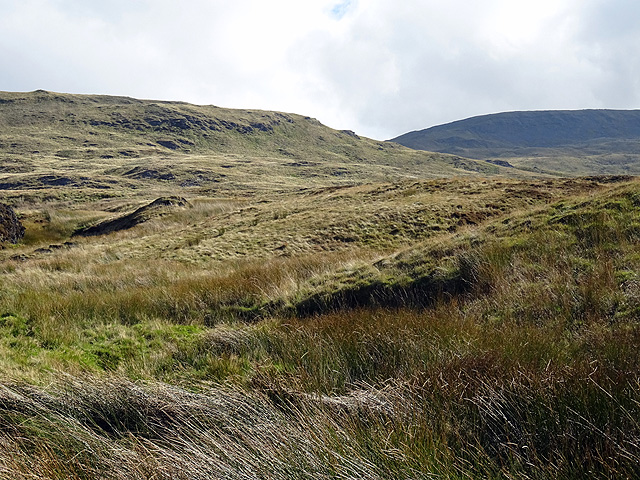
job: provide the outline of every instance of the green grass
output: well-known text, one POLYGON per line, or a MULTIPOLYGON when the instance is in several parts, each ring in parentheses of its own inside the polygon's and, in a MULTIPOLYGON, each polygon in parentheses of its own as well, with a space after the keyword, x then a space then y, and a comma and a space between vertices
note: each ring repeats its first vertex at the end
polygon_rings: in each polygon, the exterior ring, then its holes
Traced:
MULTIPOLYGON (((638 475, 638 357, 640 298, 637 294, 639 194, 636 181, 609 185, 559 181, 555 184, 441 183, 340 191, 340 207, 358 196, 386 198, 379 208, 411 208, 436 186, 445 187, 443 198, 465 199, 458 187, 474 198, 475 208, 465 209, 465 223, 400 242, 398 249, 370 248, 364 236, 348 242, 349 248, 322 253, 193 263, 159 258, 141 261, 120 249, 135 240, 128 232, 86 240, 79 246, 3 262, 0 332, 5 379, 0 412, 3 428, 3 473, 19 479, 33 472, 42 478, 204 478, 220 476, 243 479, 249 470, 271 478, 467 478, 624 478, 638 475), (478 200, 503 207, 484 217, 478 200), (489 197, 502 187, 505 197, 489 197)), ((300 215, 302 202, 292 211, 285 196, 253 211, 246 203, 208 203, 158 220, 181 230, 202 226, 210 215, 238 215, 258 229, 300 215)), ((49 221, 60 242, 79 217, 51 211, 49 221)), ((154 234, 154 226, 138 229, 139 250, 154 234)), ((39 244, 35 239, 6 253, 28 252, 39 244)), ((411 224, 391 217, 398 231, 411 224)), ((204 232, 198 246, 209 239, 204 232)))
POLYGON ((253 366, 251 382, 242 387, 198 385, 194 394, 165 384, 133 384, 116 378, 68 377, 58 379, 44 389, 8 384, 3 391, 2 416, 11 436, 4 441, 15 452, 10 464, 14 472, 33 464, 43 469, 64 468, 67 474, 125 478, 137 469, 146 468, 163 478, 181 478, 198 471, 196 478, 225 474, 232 478, 243 478, 244 469, 260 471, 271 478, 309 478, 315 475, 352 478, 426 478, 430 475, 487 477, 580 478, 587 473, 594 478, 635 477, 639 452, 634 440, 638 433, 637 356, 633 347, 638 338, 638 326, 616 329, 593 324, 568 338, 565 330, 556 326, 492 326, 479 323, 461 309, 455 312, 449 304, 427 312, 367 310, 319 317, 310 321, 258 326, 218 327, 202 340, 197 349, 209 351, 213 359, 247 358, 253 366), (51 456, 43 453, 43 437, 53 449, 51 456), (617 358, 612 362, 611 353, 615 344, 617 358), (87 458, 86 448, 98 454, 87 458), (620 344, 630 347, 620 353, 620 344))
MULTIPOLYGON (((28 231, 22 243, 0 248, 0 478, 381 478, 634 478, 640 475, 638 354, 640 307, 640 184, 634 178, 520 179, 474 177, 341 185, 319 179, 294 186, 274 172, 274 182, 244 174, 218 191, 187 187, 177 193, 174 180, 128 178, 133 157, 104 158, 117 182, 109 191, 91 186, 53 186, 6 192, 28 231), (78 228, 127 214, 161 196, 178 194, 188 199, 193 208, 171 209, 128 230, 85 238, 72 235, 78 228)), ((76 159, 73 140, 51 139, 65 176, 76 159)), ((155 158, 154 169, 177 176, 178 154, 155 158)), ((193 175, 198 145, 194 137, 191 153, 182 152, 184 175, 193 175)), ((117 126, 116 133, 130 139, 138 134, 117 126)), ((246 153, 235 157, 239 164, 251 157, 246 153)), ((168 105, 183 113, 193 107, 168 105)))

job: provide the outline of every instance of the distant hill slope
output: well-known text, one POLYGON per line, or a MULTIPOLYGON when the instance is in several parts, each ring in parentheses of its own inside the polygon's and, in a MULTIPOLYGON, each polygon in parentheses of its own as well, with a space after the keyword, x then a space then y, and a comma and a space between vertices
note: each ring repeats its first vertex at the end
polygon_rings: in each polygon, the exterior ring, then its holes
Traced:
POLYGON ((337 185, 408 178, 428 178, 477 174, 490 175, 510 171, 483 161, 470 160, 446 154, 419 152, 394 144, 361 137, 350 131, 339 131, 326 127, 313 118, 287 113, 252 110, 237 110, 176 102, 141 100, 124 97, 62 94, 38 90, 27 93, 0 92, 0 190, 20 191, 54 187, 59 190, 88 189, 110 191, 119 188, 138 191, 150 187, 170 187, 168 192, 155 192, 160 195, 172 194, 176 187, 207 190, 284 189, 323 185, 337 185))
POLYGON ((411 148, 454 154, 476 159, 513 159, 512 165, 522 168, 552 170, 558 173, 576 174, 623 173, 640 174, 640 110, 579 110, 575 111, 537 111, 500 113, 475 117, 405 134, 391 140, 411 148))

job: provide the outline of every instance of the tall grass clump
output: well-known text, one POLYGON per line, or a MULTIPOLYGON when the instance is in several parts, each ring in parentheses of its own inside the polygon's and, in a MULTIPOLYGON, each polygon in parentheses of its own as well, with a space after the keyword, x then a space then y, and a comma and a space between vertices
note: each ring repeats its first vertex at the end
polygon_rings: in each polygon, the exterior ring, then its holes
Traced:
POLYGON ((70 258, 60 273, 49 260, 24 268, 19 267, 5 274, 4 288, 0 292, 0 310, 18 314, 46 327, 51 322, 58 326, 67 323, 77 326, 107 322, 133 324, 151 318, 163 318, 178 323, 214 324, 219 321, 237 318, 255 320, 263 315, 262 307, 288 296, 304 281, 354 260, 349 254, 319 254, 310 256, 255 261, 227 262, 208 269, 195 269, 176 262, 162 260, 145 262, 127 260, 100 264, 90 264, 85 268, 79 268, 70 258))
POLYGON ((192 393, 164 384, 141 386, 120 380, 68 379, 55 388, 40 390, 18 385, 3 385, 0 410, 5 428, 1 438, 5 447, 0 454, 0 472, 13 478, 160 478, 238 478, 385 478, 410 475, 413 468, 400 462, 395 453, 373 452, 356 437, 363 423, 382 426, 389 414, 363 405, 356 423, 340 410, 311 398, 287 404, 277 403, 258 392, 247 392, 229 387, 210 389, 200 393, 192 393), (388 461, 378 463, 378 455, 388 461))

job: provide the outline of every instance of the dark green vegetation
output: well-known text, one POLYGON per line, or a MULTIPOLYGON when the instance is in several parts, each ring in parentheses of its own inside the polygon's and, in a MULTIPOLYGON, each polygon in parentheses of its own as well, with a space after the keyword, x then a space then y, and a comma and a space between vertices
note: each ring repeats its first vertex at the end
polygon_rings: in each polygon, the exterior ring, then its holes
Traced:
POLYGON ((576 111, 547 111, 509 112, 475 117, 401 135, 392 141, 416 149, 450 153, 470 158, 487 160, 499 165, 559 175, 620 174, 640 174, 640 110, 580 110, 576 111))
MULTIPOLYGON (((0 249, 0 478, 164 478, 168 479, 251 478, 637 478, 640 474, 640 356, 640 181, 633 177, 597 177, 565 179, 470 176, 438 179, 394 178, 392 182, 338 181, 329 176, 308 180, 274 168, 269 178, 236 175, 234 183, 182 187, 173 179, 143 178, 127 181, 115 176, 111 187, 24 184, 5 193, 27 229, 21 243, 0 249)), ((94 161, 90 157, 60 162, 58 174, 69 178, 94 161)), ((251 169, 260 163, 259 150, 234 158, 251 169)), ((194 153, 173 153, 172 172, 193 160, 194 153)), ((7 183, 20 181, 25 171, 5 174, 7 183)), ((203 153, 198 168, 209 168, 203 153)), ((304 157, 303 144, 292 150, 304 157)), ((155 168, 149 155, 145 169, 155 168)))

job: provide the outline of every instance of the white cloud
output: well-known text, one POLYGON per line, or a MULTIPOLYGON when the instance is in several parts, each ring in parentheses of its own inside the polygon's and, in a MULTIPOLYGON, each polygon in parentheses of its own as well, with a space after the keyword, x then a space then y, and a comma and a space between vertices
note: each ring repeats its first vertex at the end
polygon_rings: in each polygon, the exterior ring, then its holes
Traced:
POLYGON ((585 108, 636 108, 640 99, 640 27, 636 26, 640 5, 631 0, 489 0, 483 2, 419 0, 392 2, 385 0, 239 0, 235 2, 216 0, 112 0, 94 3, 82 0, 0 0, 0 62, 0 90, 31 90, 39 88, 67 92, 121 94, 145 98, 172 99, 234 107, 276 109, 314 116, 333 127, 352 129, 365 135, 383 139, 414 129, 479 114, 516 109, 585 108))

